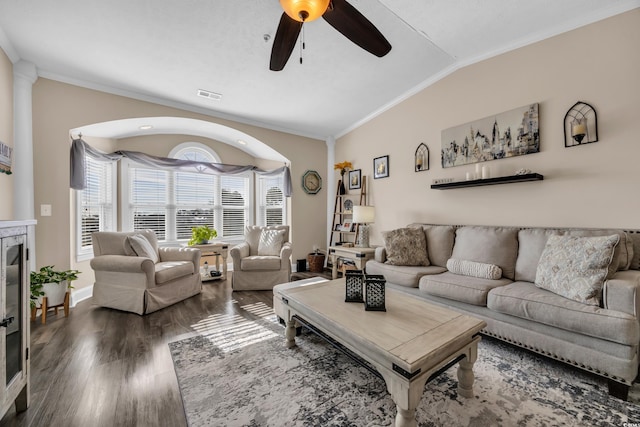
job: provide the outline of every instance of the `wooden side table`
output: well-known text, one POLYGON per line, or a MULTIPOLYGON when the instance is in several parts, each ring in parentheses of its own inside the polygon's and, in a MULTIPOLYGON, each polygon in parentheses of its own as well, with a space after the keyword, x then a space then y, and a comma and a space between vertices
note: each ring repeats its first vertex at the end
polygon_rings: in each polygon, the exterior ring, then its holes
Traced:
POLYGON ((222 280, 226 279, 227 273, 227 260, 229 252, 229 244, 222 242, 211 243, 189 246, 201 250, 201 255, 200 266, 204 265, 205 260, 210 265, 215 265, 216 270, 220 272, 220 258, 222 258, 222 275, 215 277, 202 277, 202 281, 218 280, 222 280))
POLYGON ((336 279, 338 275, 337 269, 338 259, 341 258, 345 258, 354 261, 356 267, 361 270, 365 270, 365 265, 367 261, 374 258, 375 251, 375 247, 364 248, 360 247, 329 246, 329 256, 331 257, 332 267, 332 279, 336 279))

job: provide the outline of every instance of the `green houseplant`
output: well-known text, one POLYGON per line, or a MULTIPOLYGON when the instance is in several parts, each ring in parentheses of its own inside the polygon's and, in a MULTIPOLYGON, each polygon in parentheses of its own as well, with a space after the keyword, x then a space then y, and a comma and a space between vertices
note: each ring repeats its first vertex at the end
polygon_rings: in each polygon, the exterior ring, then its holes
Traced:
POLYGON ((194 227, 192 229, 192 237, 188 243, 189 246, 206 243, 211 239, 217 237, 217 232, 214 228, 210 228, 207 224, 202 226, 194 227))
POLYGON ((30 274, 30 304, 32 309, 37 307, 41 301, 42 297, 47 296, 49 306, 60 305, 64 300, 64 296, 67 290, 73 288, 70 283, 77 279, 81 271, 75 270, 56 271, 53 266, 44 266, 38 271, 32 271, 30 274))

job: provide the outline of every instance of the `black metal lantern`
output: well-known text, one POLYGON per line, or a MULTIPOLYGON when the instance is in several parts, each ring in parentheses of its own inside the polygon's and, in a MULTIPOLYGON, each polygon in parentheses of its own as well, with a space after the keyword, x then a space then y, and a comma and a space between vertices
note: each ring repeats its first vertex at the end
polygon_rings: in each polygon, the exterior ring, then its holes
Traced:
POLYGON ((386 311, 385 302, 385 287, 386 281, 383 275, 365 275, 365 310, 370 311, 386 311))
POLYGON ((364 275, 362 270, 347 270, 345 273, 345 288, 346 292, 345 297, 345 302, 364 302, 363 297, 363 291, 364 275))

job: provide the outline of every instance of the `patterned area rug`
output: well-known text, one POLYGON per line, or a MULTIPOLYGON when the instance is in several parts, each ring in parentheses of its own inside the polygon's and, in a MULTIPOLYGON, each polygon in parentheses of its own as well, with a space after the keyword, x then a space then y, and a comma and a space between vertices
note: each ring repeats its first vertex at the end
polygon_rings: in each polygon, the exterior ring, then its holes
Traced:
MULTIPOLYGON (((250 315, 224 315, 212 316, 195 325, 199 335, 169 344, 182 396, 186 415, 190 426, 393 426, 396 411, 395 405, 386 390, 384 382, 308 331, 296 338, 298 346, 292 350, 284 348, 283 327, 277 324, 270 308, 265 305, 242 306, 250 315)), ((417 412, 418 426, 622 426, 626 423, 640 423, 640 395, 637 385, 633 387, 629 403, 608 396, 605 380, 489 338, 483 338, 479 346, 479 356, 475 366, 474 398, 466 399, 457 395, 457 367, 453 367, 427 385, 417 412)))

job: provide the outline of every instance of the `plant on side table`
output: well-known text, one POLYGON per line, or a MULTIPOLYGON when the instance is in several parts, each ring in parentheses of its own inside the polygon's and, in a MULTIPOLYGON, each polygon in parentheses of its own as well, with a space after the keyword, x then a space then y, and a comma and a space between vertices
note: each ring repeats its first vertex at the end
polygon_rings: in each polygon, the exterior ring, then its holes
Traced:
POLYGON ((189 239, 188 245, 191 246, 201 244, 206 244, 211 239, 217 237, 217 232, 214 228, 210 228, 207 224, 202 226, 194 227, 192 229, 192 237, 190 241, 189 239))
POLYGON ((46 311, 50 308, 55 308, 56 315, 59 306, 63 306, 65 311, 65 316, 68 316, 69 308, 69 299, 68 290, 73 288, 71 282, 78 279, 79 270, 74 270, 56 271, 53 266, 44 266, 38 271, 32 271, 30 274, 30 293, 31 319, 35 320, 36 309, 42 309, 42 324, 46 323, 46 311))

